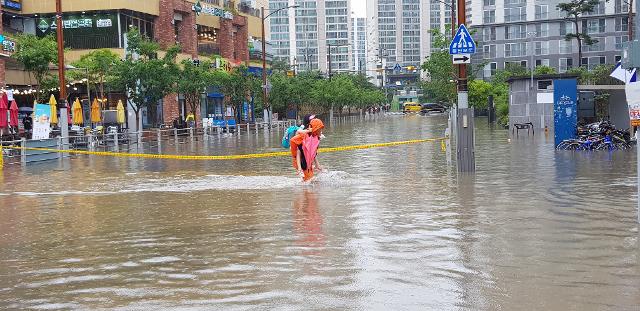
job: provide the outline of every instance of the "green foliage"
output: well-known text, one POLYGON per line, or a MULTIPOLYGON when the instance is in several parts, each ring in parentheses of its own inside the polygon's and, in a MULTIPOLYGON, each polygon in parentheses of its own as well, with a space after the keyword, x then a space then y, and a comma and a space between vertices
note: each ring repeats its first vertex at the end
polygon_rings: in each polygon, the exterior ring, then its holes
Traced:
POLYGON ((469 90, 469 104, 474 107, 478 109, 486 109, 488 101, 489 96, 493 95, 493 85, 490 83, 483 80, 473 80, 468 84, 469 90))
POLYGON ((49 96, 48 89, 43 88, 43 83, 47 80, 55 79, 49 68, 51 64, 57 65, 57 61, 58 54, 56 41, 54 37, 50 36, 39 38, 34 35, 28 34, 18 35, 16 50, 12 57, 22 64, 27 72, 34 77, 37 82, 35 99, 41 102, 46 101, 49 96))
POLYGON ((291 67, 286 59, 274 59, 271 64, 271 68, 272 72, 277 73, 285 73, 290 70, 291 70, 291 67))
POLYGON ((455 102, 456 98, 456 85, 454 81, 456 74, 451 61, 451 57, 445 48, 448 43, 446 36, 437 29, 431 31, 433 35, 433 47, 440 49, 432 52, 422 65, 422 70, 426 72, 429 81, 422 82, 423 96, 426 100, 448 104, 455 102))
POLYGON ((577 75, 579 84, 586 85, 609 85, 624 84, 616 79, 610 77, 610 73, 612 72, 614 65, 606 65, 602 64, 604 65, 599 65, 590 71, 583 67, 574 67, 567 70, 567 74, 577 75))
POLYGON ((156 107, 156 103, 167 95, 175 91, 176 80, 179 72, 179 68, 175 61, 176 56, 179 51, 179 47, 175 46, 168 49, 163 58, 158 58, 159 45, 142 36, 137 29, 133 28, 127 33, 128 41, 128 53, 124 61, 118 62, 113 66, 113 79, 109 82, 114 88, 124 91, 133 104, 132 107, 139 123, 139 112, 142 107, 147 107, 153 111, 156 107))
POLYGON ((176 86, 176 91, 179 93, 184 95, 185 101, 189 108, 190 113, 196 115, 201 99, 202 95, 206 90, 207 87, 211 86, 220 88, 227 83, 229 76, 224 70, 211 70, 211 62, 206 60, 201 62, 199 66, 197 66, 190 60, 183 60, 181 63, 181 67, 178 71, 176 86))
POLYGON ((104 87, 106 82, 112 79, 114 65, 120 61, 120 57, 108 49, 103 49, 99 50, 95 50, 82 56, 79 60, 72 63, 73 66, 79 69, 75 70, 67 70, 67 76, 69 80, 77 80, 88 79, 90 84, 94 86, 100 93, 100 97, 104 99, 104 87))
POLYGON ((536 66, 536 68, 534 70, 534 75, 540 75, 555 74, 557 73, 555 68, 547 66, 536 66))

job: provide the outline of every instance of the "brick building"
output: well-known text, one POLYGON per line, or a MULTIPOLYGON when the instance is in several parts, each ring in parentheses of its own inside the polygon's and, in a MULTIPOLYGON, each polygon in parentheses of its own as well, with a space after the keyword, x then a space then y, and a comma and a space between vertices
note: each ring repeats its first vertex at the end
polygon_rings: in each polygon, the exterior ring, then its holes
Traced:
MULTIPOLYGON (((70 63, 92 50, 107 48, 124 57, 126 41, 124 35, 130 27, 136 27, 145 35, 158 42, 163 49, 177 43, 182 49, 177 61, 215 56, 225 63, 235 65, 244 64, 249 66, 260 67, 260 62, 255 53, 250 53, 250 43, 261 39, 259 11, 247 1, 237 3, 227 0, 92 0, 63 0, 63 14, 65 45, 69 52, 65 53, 66 62, 70 63)), ((27 0, 17 1, 5 0, 2 6, 4 34, 10 36, 22 33, 30 33, 39 36, 45 36, 55 32, 55 0, 27 0)), ((187 112, 182 96, 174 93, 160 102, 152 117, 143 112, 145 124, 168 123, 178 117, 184 117, 187 112)), ((0 60, 0 79, 6 74, 6 81, 0 80, 1 84, 17 90, 29 88, 36 82, 26 74, 14 60, 7 59, 7 69, 2 68, 4 62, 0 60)), ((78 84, 75 96, 86 100, 86 88, 78 84)), ((20 103, 28 101, 18 93, 17 98, 20 103)), ((203 106, 202 112, 208 114, 212 109, 203 106)), ((208 98, 204 104, 210 103, 208 98)))

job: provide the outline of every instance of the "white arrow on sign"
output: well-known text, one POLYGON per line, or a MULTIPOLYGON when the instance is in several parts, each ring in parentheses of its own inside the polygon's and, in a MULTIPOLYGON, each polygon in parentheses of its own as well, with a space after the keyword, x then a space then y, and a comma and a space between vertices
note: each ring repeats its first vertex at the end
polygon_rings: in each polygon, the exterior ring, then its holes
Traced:
POLYGON ((454 64, 469 64, 471 63, 471 59, 470 54, 459 54, 455 55, 452 55, 453 63, 454 64))

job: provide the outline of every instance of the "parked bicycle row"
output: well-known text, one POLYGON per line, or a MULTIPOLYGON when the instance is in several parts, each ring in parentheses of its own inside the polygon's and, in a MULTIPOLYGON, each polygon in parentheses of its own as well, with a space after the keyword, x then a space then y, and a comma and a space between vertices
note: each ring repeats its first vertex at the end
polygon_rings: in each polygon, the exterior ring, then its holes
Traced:
POLYGON ((628 130, 618 130, 608 121, 602 121, 581 126, 578 127, 576 138, 562 141, 556 148, 556 149, 562 150, 595 151, 604 150, 624 150, 629 149, 637 142, 632 139, 628 130))

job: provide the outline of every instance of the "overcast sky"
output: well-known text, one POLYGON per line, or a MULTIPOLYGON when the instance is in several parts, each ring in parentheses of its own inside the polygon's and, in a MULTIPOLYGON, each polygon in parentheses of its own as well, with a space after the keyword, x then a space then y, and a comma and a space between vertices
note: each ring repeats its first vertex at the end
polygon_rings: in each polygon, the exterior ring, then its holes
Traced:
POLYGON ((352 10, 358 18, 359 17, 366 17, 366 0, 352 0, 351 6, 352 4, 352 10))

